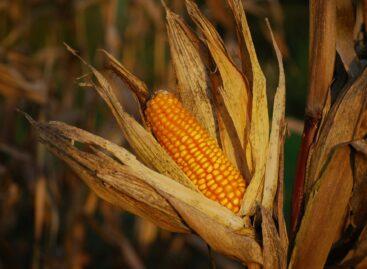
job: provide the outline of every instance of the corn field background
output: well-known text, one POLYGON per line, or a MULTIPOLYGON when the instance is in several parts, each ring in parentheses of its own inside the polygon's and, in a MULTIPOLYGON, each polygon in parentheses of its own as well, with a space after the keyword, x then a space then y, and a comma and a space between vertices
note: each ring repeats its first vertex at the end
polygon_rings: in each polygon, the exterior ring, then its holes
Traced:
MULTIPOLYGON (((25 111, 38 121, 62 121, 100 136, 131 150, 108 108, 97 94, 80 83, 91 71, 66 48, 65 44, 74 48, 84 60, 94 66, 104 67, 102 49, 108 52, 137 76, 145 81, 149 89, 175 88, 175 79, 165 25, 165 10, 161 2, 154 0, 0 0, 0 268, 207 268, 212 267, 228 269, 243 268, 242 264, 217 253, 208 251, 208 246, 198 236, 176 234, 161 229, 144 219, 136 217, 105 202, 87 187, 70 168, 53 155, 37 140, 37 136, 25 117, 16 110, 25 111)), ((309 83, 309 1, 285 0, 246 0, 246 11, 258 57, 267 80, 268 103, 272 106, 278 82, 278 63, 264 18, 269 19, 284 62, 287 89, 286 110, 287 133, 285 141, 284 166, 284 212, 287 225, 291 231, 291 198, 296 176, 297 158, 300 149, 309 83)), ((236 25, 228 7, 223 0, 201 0, 196 2, 207 18, 212 22, 223 39, 226 47, 234 62, 241 62, 237 49, 236 25)), ((120 78, 106 73, 118 90, 118 98, 127 112, 138 118, 137 101, 120 78)), ((188 18, 184 0, 165 1, 175 13, 179 14, 194 27, 188 18)))

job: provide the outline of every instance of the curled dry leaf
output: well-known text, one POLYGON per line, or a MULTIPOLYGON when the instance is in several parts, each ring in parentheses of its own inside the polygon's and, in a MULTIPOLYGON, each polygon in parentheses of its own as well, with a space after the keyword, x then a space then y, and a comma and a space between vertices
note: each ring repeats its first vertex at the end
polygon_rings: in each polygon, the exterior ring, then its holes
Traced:
POLYGON ((186 186, 194 190, 197 190, 195 186, 191 181, 166 152, 155 139, 151 133, 146 130, 134 119, 124 111, 116 96, 111 86, 106 79, 101 73, 78 56, 75 50, 67 46, 68 50, 80 59, 91 69, 99 84, 94 87, 110 108, 122 131, 125 137, 136 153, 139 158, 147 165, 163 174, 171 177, 186 186))
POLYGON ((278 60, 279 70, 279 80, 277 89, 274 100, 272 124, 267 157, 262 204, 263 207, 270 211, 273 209, 275 196, 277 191, 279 175, 281 152, 281 148, 284 142, 285 108, 285 78, 282 57, 273 35, 269 22, 267 21, 268 28, 271 34, 272 40, 278 60))
POLYGON ((166 10, 167 29, 168 39, 170 45, 171 55, 178 83, 178 92, 185 107, 194 115, 201 124, 209 133, 212 137, 217 138, 215 124, 214 111, 211 100, 210 91, 210 82, 206 65, 204 61, 207 56, 202 43, 180 17, 165 6, 166 10))
POLYGON ((367 216, 367 209, 365 205, 367 204, 367 195, 366 197, 367 189, 367 144, 365 140, 360 140, 351 143, 356 152, 354 159, 354 184, 353 193, 350 201, 351 219, 351 224, 355 229, 359 229, 366 224, 367 216))
POLYGON ((147 218, 162 228, 177 232, 189 232, 191 228, 202 237, 215 249, 220 252, 238 259, 245 263, 250 262, 262 263, 261 248, 254 238, 254 229, 244 228, 244 221, 224 207, 177 182, 148 168, 141 163, 128 151, 104 139, 79 129, 59 122, 41 123, 34 122, 28 115, 27 117, 37 131, 41 141, 57 156, 66 162, 86 183, 92 189, 103 199, 121 208, 143 217, 147 218), (87 148, 83 151, 75 145, 82 145, 87 148))
POLYGON ((310 194, 298 233, 297 234, 289 266, 289 268, 323 268, 330 250, 342 223, 352 191, 353 185, 353 174, 350 162, 350 149, 348 145, 342 145, 335 148, 330 154, 323 168, 320 176, 313 187, 310 194))
MULTIPOLYGON (((248 144, 248 140, 250 124, 249 113, 251 106, 251 94, 248 85, 240 71, 238 70, 229 57, 224 47, 222 40, 211 23, 205 18, 196 5, 191 0, 187 0, 186 3, 189 14, 194 21, 198 26, 204 36, 206 44, 215 63, 218 69, 222 86, 214 88, 219 91, 218 95, 223 103, 230 118, 231 122, 230 124, 235 128, 237 137, 246 156, 251 156, 251 150, 248 144)), ((252 162, 251 158, 247 158, 247 165, 251 172, 252 162)))
POLYGON ((244 196, 241 212, 244 215, 253 215, 256 201, 261 195, 263 185, 269 137, 269 121, 266 88, 266 80, 259 63, 246 17, 244 6, 242 1, 238 0, 227 0, 235 19, 240 43, 243 71, 250 83, 252 93, 251 120, 250 133, 249 138, 252 150, 253 171, 253 176, 244 196))
POLYGON ((364 268, 366 263, 367 251, 367 224, 366 224, 361 233, 353 249, 350 250, 340 265, 341 268, 364 268))
POLYGON ((352 0, 336 0, 336 15, 338 19, 336 21, 337 24, 336 29, 337 38, 336 39, 336 47, 337 51, 340 56, 346 70, 349 71, 351 64, 356 57, 356 53, 354 47, 353 29, 355 24, 355 20, 354 9, 353 5, 352 0))
POLYGON ((367 70, 365 70, 355 82, 345 88, 338 98, 330 111, 321 128, 318 137, 317 143, 313 146, 311 159, 306 177, 306 192, 309 192, 316 180, 320 177, 321 169, 324 165, 331 151, 336 145, 354 140, 361 139, 364 134, 356 132, 361 114, 367 100, 367 94, 366 90, 367 84, 367 70))
POLYGON ((263 240, 263 245, 264 265, 263 265, 265 269, 286 268, 286 256, 286 252, 282 249, 281 244, 280 238, 272 216, 272 212, 267 209, 262 207, 261 210, 262 224, 261 224, 263 240))
POLYGON ((32 123, 38 134, 40 141, 46 145, 50 151, 69 165, 73 171, 81 177, 84 181, 98 196, 112 204, 135 214, 149 219, 159 226, 171 231, 182 232, 189 232, 189 229, 169 203, 151 187, 129 171, 129 167, 134 167, 140 164, 134 156, 124 149, 108 141, 80 129, 58 122, 53 122, 49 124, 35 122, 27 115, 28 120, 32 123), (84 145, 89 148, 89 152, 80 150, 75 146, 75 142, 84 145), (124 165, 109 156, 111 155, 118 160, 124 160, 124 165))
MULTIPOLYGON (((282 181, 280 170, 280 166, 282 157, 285 134, 285 77, 281 53, 275 39, 269 23, 270 22, 266 21, 270 32, 274 48, 277 56, 279 68, 279 80, 277 89, 274 100, 272 125, 269 143, 269 151, 267 155, 267 159, 261 210, 262 221, 261 225, 262 229, 264 261, 264 268, 286 268, 287 256, 287 244, 282 242, 273 218, 273 209, 275 202, 275 197, 279 188, 284 186, 278 186, 278 181, 282 181)), ((278 222, 280 223, 284 220, 280 220, 278 222)))
POLYGON ((109 62, 108 62, 111 68, 129 87, 136 95, 140 103, 143 107, 143 108, 149 97, 149 92, 147 87, 145 83, 133 74, 125 67, 110 54, 106 51, 105 50, 101 50, 106 56, 109 62))

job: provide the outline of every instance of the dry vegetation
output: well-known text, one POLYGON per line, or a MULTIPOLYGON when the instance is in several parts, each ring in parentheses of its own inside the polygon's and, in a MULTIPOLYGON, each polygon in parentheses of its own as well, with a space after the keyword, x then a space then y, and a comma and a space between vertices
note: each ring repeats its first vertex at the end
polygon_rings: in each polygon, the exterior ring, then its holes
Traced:
POLYGON ((200 2, 200 7, 193 1, 114 0, 86 1, 19 1, 0 2, 1 25, 0 56, 0 132, 0 196, 0 268, 188 268, 244 268, 363 268, 367 266, 366 135, 367 74, 365 70, 366 52, 365 32, 367 3, 363 1, 340 0, 336 1, 310 0, 309 85, 304 124, 293 193, 292 212, 288 227, 284 211, 284 163, 288 156, 283 152, 288 130, 299 131, 301 122, 285 118, 287 73, 282 62, 290 57, 285 36, 283 11, 278 1, 209 0, 200 2), (247 181, 246 191, 237 214, 202 195, 186 175, 157 141, 147 124, 144 114, 147 102, 155 91, 162 88, 171 90, 217 142, 227 156, 247 181), (259 61, 259 51, 274 50, 275 59, 259 61), (256 35, 248 23, 249 16, 262 27, 256 35), (267 45, 254 46, 253 36, 260 36, 267 45), (15 113, 16 107, 26 112, 15 113))

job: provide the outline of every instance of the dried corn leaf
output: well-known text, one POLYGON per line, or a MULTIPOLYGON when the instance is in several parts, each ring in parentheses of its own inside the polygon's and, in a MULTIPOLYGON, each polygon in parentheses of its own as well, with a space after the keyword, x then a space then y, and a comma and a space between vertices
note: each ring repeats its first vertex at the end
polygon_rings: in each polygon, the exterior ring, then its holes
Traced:
POLYGON ((189 232, 189 228, 183 223, 181 218, 168 202, 153 188, 134 174, 129 173, 129 168, 140 164, 134 156, 124 149, 101 138, 79 129, 62 123, 53 122, 49 124, 35 122, 28 116, 27 118, 35 128, 38 134, 40 141, 46 145, 50 151, 69 165, 75 173, 81 177, 84 181, 98 196, 112 204, 135 214, 149 219, 157 225, 168 230, 178 232, 189 232), (89 152, 80 150, 75 146, 75 142, 81 143, 90 149, 89 152), (110 154, 118 160, 122 160, 127 163, 122 164, 109 157, 106 153, 110 154))
POLYGON ((104 139, 87 132, 60 122, 50 122, 48 126, 55 129, 59 134, 73 141, 77 141, 87 145, 97 146, 113 156, 122 163, 132 169, 134 169, 133 173, 137 175, 153 186, 159 191, 161 188, 163 192, 166 192, 177 197, 189 200, 195 204, 197 209, 201 211, 206 212, 218 221, 234 230, 241 231, 244 223, 240 218, 235 216, 229 210, 213 201, 206 198, 203 200, 200 200, 205 197, 196 192, 190 191, 183 185, 146 167, 136 159, 134 155, 133 155, 123 148, 104 139), (172 190, 169 188, 173 185, 172 190))
POLYGON ((336 0, 336 15, 337 17, 336 24, 337 22, 336 31, 337 36, 336 41, 336 47, 337 51, 340 56, 346 70, 349 71, 351 64, 356 57, 356 53, 354 47, 353 29, 355 24, 355 18, 354 9, 353 5, 352 0, 336 0))
MULTIPOLYGON (((195 186, 191 181, 166 152, 155 139, 152 134, 145 130, 142 126, 123 110, 109 83, 102 74, 93 67, 85 62, 80 58, 90 69, 96 78, 100 86, 95 85, 95 88, 100 95, 110 108, 122 131, 125 137, 138 156, 143 162, 145 164, 161 173, 170 177, 176 180, 182 184, 194 190, 197 190, 195 186)), ((77 53, 71 48, 67 46, 69 51, 78 57, 77 53)))
POLYGON ((215 251, 237 259, 246 264, 253 263, 262 264, 263 260, 261 249, 258 243, 252 238, 250 230, 243 234, 243 232, 239 233, 229 229, 207 215, 201 213, 197 208, 197 207, 184 204, 179 200, 174 198, 169 200, 179 212, 187 224, 207 242, 215 251))
POLYGON ((254 163, 255 173, 253 180, 254 180, 256 184, 263 179, 269 136, 269 120, 267 99, 266 86, 266 79, 261 69, 256 53, 251 34, 246 17, 244 6, 242 0, 227 0, 235 19, 240 43, 242 61, 243 65, 243 72, 250 83, 252 94, 251 119, 250 135, 249 137, 252 149, 252 158, 254 163))
POLYGON ((124 149, 110 142, 86 132, 59 122, 52 122, 48 124, 37 123, 28 117, 30 121, 36 129, 42 142, 57 156, 62 159, 101 197, 109 202, 133 213, 149 219, 160 227, 177 232, 188 232, 187 223, 215 249, 220 252, 238 259, 245 263, 250 262, 262 263, 261 249, 254 237, 254 230, 244 228, 244 221, 226 208, 173 180, 148 168, 136 160, 134 156, 124 149), (85 145, 86 150, 79 149, 74 145, 85 145))
MULTIPOLYGON (((213 26, 203 15, 198 8, 197 5, 190 0, 187 0, 186 3, 188 11, 191 17, 198 26, 205 38, 205 41, 219 71, 223 87, 217 87, 221 98, 230 117, 231 123, 234 126, 236 133, 244 152, 250 150, 248 146, 249 119, 250 103, 251 98, 247 83, 239 70, 235 66, 229 57, 224 47, 223 42, 213 26)), ((251 160, 247 160, 249 168, 251 168, 251 160)))
POLYGON ((139 101, 143 108, 144 109, 145 104, 147 101, 149 97, 149 92, 147 87, 146 84, 133 74, 125 67, 110 54, 106 51, 105 50, 101 50, 107 57, 108 60, 111 68, 130 88, 136 95, 139 101))
POLYGON ((266 269, 286 268, 286 263, 283 262, 286 261, 286 253, 282 248, 280 238, 277 231, 274 221, 272 217, 272 212, 265 208, 261 209, 262 222, 261 227, 262 227, 263 249, 264 263, 263 267, 266 269))
POLYGON ((310 86, 307 100, 306 111, 306 115, 316 119, 321 119, 323 113, 325 101, 333 78, 336 44, 336 1, 318 0, 311 0, 310 5, 310 61, 309 65, 310 69, 309 75, 310 79, 310 86))
POLYGON ((353 186, 353 175, 350 160, 350 148, 346 145, 338 146, 331 153, 329 158, 325 164, 319 179, 312 189, 300 227, 296 237, 289 268, 323 268, 330 250, 343 219, 351 194, 353 186))
POLYGON ((356 269, 362 268, 360 269, 365 268, 366 263, 365 265, 367 254, 367 224, 366 224, 361 233, 355 245, 349 252, 344 259, 340 265, 340 268, 358 268, 356 269))
POLYGON ((119 124, 123 132, 125 137, 138 156, 147 165, 155 169, 163 174, 171 177, 188 187, 196 191, 196 188, 191 181, 171 158, 155 139, 152 134, 147 131, 137 122, 133 118, 123 111, 109 85, 101 74, 97 70, 93 69, 93 71, 101 86, 96 88, 98 92, 108 105, 119 124))
POLYGON ((285 139, 283 139, 283 143, 281 146, 281 150, 279 174, 278 189, 276 198, 276 202, 277 206, 275 212, 275 218, 278 224, 278 230, 280 241, 280 245, 284 254, 281 258, 282 269, 287 267, 288 258, 287 253, 288 255, 289 242, 287 228, 285 219, 284 214, 284 162, 284 147, 285 139))
POLYGON ((267 100, 266 91, 266 80, 259 64, 255 49, 246 17, 245 10, 242 1, 238 0, 227 0, 235 19, 240 43, 243 71, 250 83, 252 91, 251 125, 249 138, 252 150, 252 157, 254 170, 251 182, 246 191, 242 205, 241 213, 244 215, 250 215, 254 213, 254 209, 255 201, 261 196, 263 185, 269 137, 269 121, 267 100))
POLYGON ((349 141, 361 139, 362 133, 356 133, 360 117, 364 111, 367 100, 367 94, 366 90, 367 84, 367 70, 365 70, 357 80, 351 85, 346 87, 343 93, 340 94, 338 99, 333 106, 323 124, 319 132, 319 137, 317 142, 313 149, 309 167, 306 177, 306 192, 308 192, 319 176, 321 170, 333 147, 339 144, 349 142, 349 141))
POLYGON ((214 113, 211 103, 210 88, 210 83, 204 58, 203 44, 201 42, 180 17, 165 6, 166 12, 168 38, 170 46, 172 60, 178 82, 178 92, 185 107, 192 112, 201 124, 202 126, 206 128, 212 137, 217 138, 216 131, 214 113))
POLYGON ((285 115, 285 78, 282 58, 281 53, 273 35, 269 22, 267 20, 267 25, 269 29, 275 51, 277 56, 279 71, 279 77, 278 86, 274 100, 272 124, 268 150, 265 175, 263 196, 262 203, 263 207, 271 212, 274 205, 274 200, 277 190, 279 177, 280 161, 283 143, 284 139, 285 115))
POLYGON ((354 158, 354 185, 352 197, 350 201, 351 219, 351 223, 354 228, 358 229, 366 223, 367 219, 367 195, 366 197, 367 189, 367 141, 363 140, 352 142, 352 145, 357 151, 354 158))
MULTIPOLYGON (((267 159, 261 210, 262 222, 261 226, 262 228, 264 261, 264 268, 286 268, 287 257, 287 243, 282 241, 278 232, 272 215, 276 194, 283 193, 278 191, 279 188, 284 186, 278 186, 278 181, 282 181, 280 164, 281 164, 284 142, 285 132, 285 77, 281 53, 275 39, 269 23, 266 20, 278 61, 279 69, 279 80, 277 89, 274 100, 272 126, 269 143, 269 151, 267 155, 267 159)), ((278 223, 282 223, 280 219, 278 223)))
MULTIPOLYGON (((214 102, 216 110, 216 116, 220 141, 220 145, 227 158, 240 170, 243 176, 246 180, 248 184, 251 178, 249 170, 246 164, 246 156, 251 160, 251 156, 247 156, 243 154, 243 151, 239 150, 241 147, 239 140, 233 138, 237 137, 235 129, 228 126, 228 122, 230 122, 230 117, 227 112, 225 106, 222 101, 218 94, 219 90, 214 90, 214 102)), ((220 87, 224 86, 219 82, 220 78, 218 72, 211 74, 212 85, 214 89, 220 87)))

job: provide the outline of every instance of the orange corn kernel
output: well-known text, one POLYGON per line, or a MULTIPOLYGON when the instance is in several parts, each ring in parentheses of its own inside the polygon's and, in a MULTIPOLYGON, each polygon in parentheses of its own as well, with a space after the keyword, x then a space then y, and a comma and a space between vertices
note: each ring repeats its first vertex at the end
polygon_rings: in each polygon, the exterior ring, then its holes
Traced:
POLYGON ((159 91, 148 103, 145 113, 147 121, 158 141, 185 173, 188 177, 206 197, 218 202, 235 213, 239 211, 241 202, 246 188, 245 181, 237 169, 230 162, 219 147, 216 142, 189 111, 185 109, 178 99, 171 93, 164 91, 159 91))

